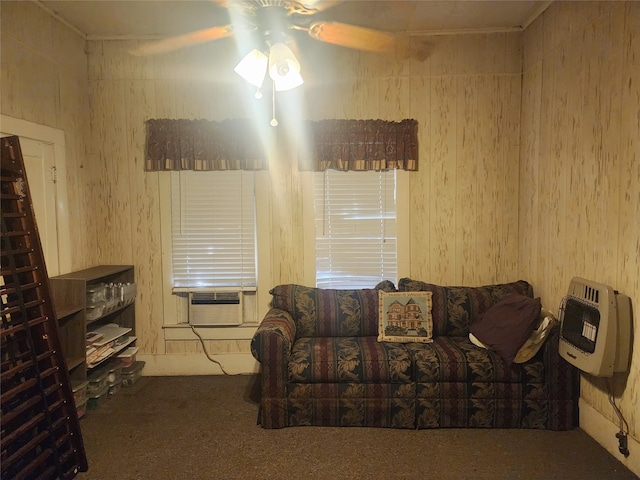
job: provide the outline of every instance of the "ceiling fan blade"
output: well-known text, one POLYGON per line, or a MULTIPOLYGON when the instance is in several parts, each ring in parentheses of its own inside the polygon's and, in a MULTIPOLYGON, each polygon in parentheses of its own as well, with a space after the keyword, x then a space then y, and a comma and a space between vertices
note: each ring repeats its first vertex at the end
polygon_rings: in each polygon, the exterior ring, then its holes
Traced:
POLYGON ((213 27, 180 35, 141 45, 131 50, 130 53, 139 56, 159 54, 177 50, 185 47, 192 46, 228 37, 233 34, 233 29, 231 25, 213 27))
POLYGON ((395 43, 395 37, 389 33, 348 24, 337 22, 314 22, 309 28, 309 35, 314 39, 337 45, 360 50, 375 52, 387 52, 393 50, 395 43))

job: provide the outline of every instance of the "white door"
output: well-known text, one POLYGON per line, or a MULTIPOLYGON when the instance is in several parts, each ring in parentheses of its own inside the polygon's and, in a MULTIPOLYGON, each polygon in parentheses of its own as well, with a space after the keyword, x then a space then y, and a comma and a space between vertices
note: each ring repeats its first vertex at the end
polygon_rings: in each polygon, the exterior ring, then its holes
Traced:
POLYGON ((58 275, 60 271, 58 248, 57 205, 56 183, 55 172, 56 168, 53 144, 22 137, 20 137, 20 143, 36 222, 41 242, 48 275, 53 276, 58 275))
POLYGON ((59 271, 58 246, 58 236, 56 206, 57 201, 55 172, 56 166, 53 145, 34 140, 21 138, 20 142, 33 206, 47 269, 48 276, 58 275, 59 271))

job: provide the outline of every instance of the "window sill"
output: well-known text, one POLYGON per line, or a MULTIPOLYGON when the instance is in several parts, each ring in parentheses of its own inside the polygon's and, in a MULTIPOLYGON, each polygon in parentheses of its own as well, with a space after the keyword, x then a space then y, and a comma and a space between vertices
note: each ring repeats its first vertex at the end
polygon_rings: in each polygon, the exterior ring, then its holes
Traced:
MULTIPOLYGON (((243 324, 245 325, 232 326, 200 327, 196 326, 195 329, 202 338, 206 340, 251 340, 259 324, 243 324)), ((193 332, 190 324, 175 324, 173 325, 163 325, 165 340, 199 340, 198 336, 193 332)))

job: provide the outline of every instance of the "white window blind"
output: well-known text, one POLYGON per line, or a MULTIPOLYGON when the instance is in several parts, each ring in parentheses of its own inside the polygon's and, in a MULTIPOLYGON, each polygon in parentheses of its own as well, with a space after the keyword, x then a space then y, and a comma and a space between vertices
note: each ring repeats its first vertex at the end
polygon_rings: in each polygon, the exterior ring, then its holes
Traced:
POLYGON ((316 226, 316 283, 319 288, 372 288, 382 280, 396 281, 397 270, 396 205, 396 177, 395 170, 383 172, 348 172, 328 170, 314 174, 314 191, 316 226))
POLYGON ((255 204, 255 173, 235 170, 234 171, 198 172, 188 171, 172 172, 171 187, 172 222, 172 259, 174 288, 231 287, 256 287, 255 204))

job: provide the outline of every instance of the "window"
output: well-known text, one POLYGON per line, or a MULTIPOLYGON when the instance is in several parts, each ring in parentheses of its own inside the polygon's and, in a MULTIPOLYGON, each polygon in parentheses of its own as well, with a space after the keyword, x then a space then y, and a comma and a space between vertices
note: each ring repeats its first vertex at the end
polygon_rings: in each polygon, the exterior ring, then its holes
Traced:
POLYGON ((372 288, 382 280, 396 281, 397 273, 396 193, 396 170, 385 171, 347 172, 330 170, 313 174, 316 233, 316 286, 326 288, 372 288))
POLYGON ((171 202, 173 287, 181 289, 195 288, 237 287, 239 291, 246 288, 256 289, 256 259, 255 172, 235 170, 209 172, 180 171, 171 173, 171 202))

